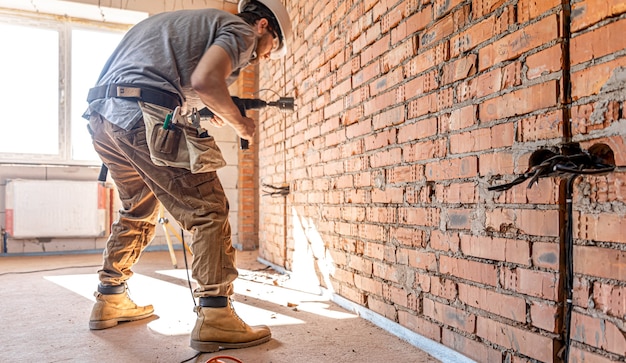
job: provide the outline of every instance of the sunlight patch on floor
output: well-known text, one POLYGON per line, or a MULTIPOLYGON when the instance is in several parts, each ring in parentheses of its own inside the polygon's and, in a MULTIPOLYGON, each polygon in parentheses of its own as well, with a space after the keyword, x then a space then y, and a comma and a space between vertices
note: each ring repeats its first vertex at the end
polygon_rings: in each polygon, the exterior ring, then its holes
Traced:
MULTIPOLYGON (((304 311, 321 316, 336 319, 345 319, 358 317, 358 315, 341 311, 329 310, 328 297, 320 294, 314 294, 289 288, 281 287, 282 282, 277 282, 269 276, 244 269, 239 269, 240 277, 234 282, 234 289, 236 294, 273 303, 279 305, 293 308, 296 310, 304 311)), ((183 280, 187 280, 187 275, 184 269, 175 269, 171 270, 162 270, 156 271, 157 273, 183 280)), ((193 279, 191 283, 196 283, 193 279)))
MULTIPOLYGON (((193 310, 194 306, 189 288, 139 274, 134 274, 128 284, 130 297, 139 305, 153 304, 155 310, 155 314, 159 318, 148 323, 148 327, 155 332, 167 336, 189 334, 193 328, 196 320, 196 315, 193 310)), ((250 325, 264 324, 270 326, 304 324, 304 321, 268 310, 252 306, 243 302, 235 301, 233 305, 238 315, 250 325)), ((45 279, 54 283, 95 302, 94 293, 98 283, 97 273, 80 275, 46 276, 45 279)), ((185 270, 171 270, 171 272, 162 274, 177 277, 181 272, 186 280, 185 270)))

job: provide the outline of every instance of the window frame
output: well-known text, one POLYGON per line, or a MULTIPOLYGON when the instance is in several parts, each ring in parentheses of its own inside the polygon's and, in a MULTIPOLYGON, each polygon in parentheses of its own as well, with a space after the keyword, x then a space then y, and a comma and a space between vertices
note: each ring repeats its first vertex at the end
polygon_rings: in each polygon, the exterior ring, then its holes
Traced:
MULTIPOLYGON (((59 73, 57 98, 58 104, 58 154, 17 153, 0 152, 0 164, 23 164, 38 165, 42 164, 74 166, 88 166, 101 165, 98 160, 78 160, 72 159, 72 65, 72 33, 73 29, 88 30, 101 30, 124 33, 134 24, 122 24, 84 19, 67 16, 52 15, 9 10, 0 8, 0 22, 11 25, 28 26, 58 31, 58 47, 59 73)), ((85 110, 88 104, 85 100, 85 110)), ((87 121, 83 119, 86 128, 87 121)))

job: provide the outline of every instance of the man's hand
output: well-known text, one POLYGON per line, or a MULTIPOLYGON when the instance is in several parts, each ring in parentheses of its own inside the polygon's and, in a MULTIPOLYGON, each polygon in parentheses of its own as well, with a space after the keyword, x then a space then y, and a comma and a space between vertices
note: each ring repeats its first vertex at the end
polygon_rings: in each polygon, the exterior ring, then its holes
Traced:
POLYGON ((252 140, 255 132, 256 126, 255 120, 251 118, 247 117, 243 117, 243 124, 233 125, 233 127, 237 133, 240 138, 248 140, 252 140))
MULTIPOLYGON (((233 124, 231 125, 239 137, 243 138, 248 140, 253 138, 255 132, 256 126, 255 120, 251 118, 247 117, 243 117, 243 122, 237 125, 233 124)), ((209 123, 214 126, 220 128, 227 124, 227 123, 218 116, 214 114, 214 116, 208 119, 209 123)))

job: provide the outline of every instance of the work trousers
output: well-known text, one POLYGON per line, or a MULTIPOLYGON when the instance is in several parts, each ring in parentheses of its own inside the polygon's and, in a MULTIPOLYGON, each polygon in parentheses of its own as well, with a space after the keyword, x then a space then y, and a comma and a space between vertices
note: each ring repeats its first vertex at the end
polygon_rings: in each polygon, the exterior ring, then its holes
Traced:
POLYGON ((235 266, 235 251, 232 245, 230 224, 228 220, 229 206, 222 186, 216 172, 193 174, 187 169, 155 165, 150 159, 144 122, 140 121, 132 130, 125 130, 113 124, 94 112, 89 121, 95 149, 106 166, 118 190, 122 206, 118 219, 114 223, 103 254, 103 268, 98 272, 101 283, 107 285, 119 285, 133 276, 132 268, 154 236, 160 202, 178 223, 193 236, 190 246, 193 255, 192 274, 198 285, 194 292, 195 297, 218 296, 230 296, 233 292, 232 282, 239 276, 235 266))

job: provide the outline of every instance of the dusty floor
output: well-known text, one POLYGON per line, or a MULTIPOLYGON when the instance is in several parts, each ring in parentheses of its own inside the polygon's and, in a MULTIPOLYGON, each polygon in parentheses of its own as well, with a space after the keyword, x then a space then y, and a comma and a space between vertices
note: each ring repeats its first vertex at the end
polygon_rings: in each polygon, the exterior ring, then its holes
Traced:
POLYGON ((246 363, 341 362, 440 362, 424 352, 318 295, 305 293, 283 287, 285 276, 277 273, 256 261, 256 254, 252 252, 240 252, 238 258, 240 277, 236 282, 235 308, 240 316, 250 324, 266 324, 272 328, 272 340, 260 346, 237 350, 225 350, 218 353, 204 354, 194 358, 196 352, 189 347, 189 333, 194 325, 193 301, 188 286, 182 251, 177 253, 178 268, 174 270, 168 252, 150 252, 143 255, 129 283, 131 296, 139 304, 152 303, 155 307, 155 318, 121 324, 115 328, 99 331, 90 331, 87 326, 93 300, 93 292, 98 282, 96 272, 102 259, 99 254, 89 255, 0 257, 0 343, 0 362, 184 362, 205 362, 217 355, 230 355, 246 363))

